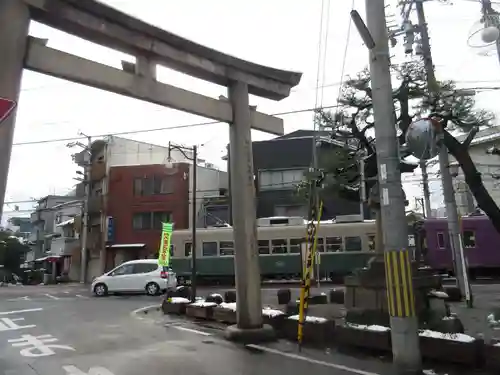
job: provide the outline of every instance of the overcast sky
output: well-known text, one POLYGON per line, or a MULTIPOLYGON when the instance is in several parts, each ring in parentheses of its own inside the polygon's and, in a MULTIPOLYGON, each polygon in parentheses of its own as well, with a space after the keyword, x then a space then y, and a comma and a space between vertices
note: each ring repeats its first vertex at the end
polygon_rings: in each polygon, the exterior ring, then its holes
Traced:
MULTIPOLYGON (((251 101, 262 112, 273 113, 314 108, 316 103, 319 29, 322 0, 254 0, 250 1, 218 0, 108 0, 104 2, 155 25, 205 45, 244 59, 278 68, 303 72, 302 81, 287 99, 277 102, 252 97, 251 101)), ((26 142, 75 137, 80 131, 93 136, 202 122, 206 119, 26 71, 23 80, 11 163, 6 202, 23 201, 55 193, 65 193, 72 188, 75 168, 70 155, 76 151, 65 147, 67 141, 21 145, 26 142)), ((480 57, 467 46, 467 36, 474 23, 479 20, 480 3, 470 0, 455 0, 453 5, 445 5, 437 1, 425 3, 438 79, 455 79, 461 87, 500 86, 500 67, 495 57, 480 57)), ((325 29, 329 15, 328 38, 323 31, 323 44, 326 51, 326 70, 320 74, 320 84, 325 86, 318 104, 324 106, 335 105, 338 93, 338 83, 342 78, 342 65, 346 74, 353 74, 367 66, 367 52, 353 25, 349 31, 351 0, 333 0, 323 15, 325 29), (344 64, 346 41, 348 46, 344 64)), ((227 124, 219 124, 186 129, 139 133, 124 136, 128 138, 165 145, 170 141, 201 146, 202 157, 219 165, 228 139, 227 124)), ((90 43, 36 23, 32 23, 30 35, 49 39, 49 46, 119 68, 121 60, 134 61, 132 57, 90 43)), ((223 88, 164 68, 159 68, 158 80, 216 98, 227 91, 223 88)), ((313 127, 312 111, 283 116, 286 132, 313 127)), ((478 94, 478 105, 493 110, 498 100, 497 91, 478 94)), ((419 183, 420 175, 406 177, 413 182, 404 184, 408 197, 421 196, 419 183)), ((439 181, 432 181, 433 205, 440 205, 439 181)), ((393 50, 394 62, 403 61, 403 49, 401 41, 393 50)), ((364 0, 355 0, 354 6, 364 17, 364 0)), ((253 132, 254 141, 271 138, 265 134, 253 132)), ((21 210, 31 209, 32 204, 19 204, 21 210)), ((387 12, 395 14, 394 21, 399 20, 397 8, 387 12)), ((6 216, 11 215, 13 204, 5 208, 6 216)), ((325 0, 323 6, 328 7, 329 1, 325 0)))

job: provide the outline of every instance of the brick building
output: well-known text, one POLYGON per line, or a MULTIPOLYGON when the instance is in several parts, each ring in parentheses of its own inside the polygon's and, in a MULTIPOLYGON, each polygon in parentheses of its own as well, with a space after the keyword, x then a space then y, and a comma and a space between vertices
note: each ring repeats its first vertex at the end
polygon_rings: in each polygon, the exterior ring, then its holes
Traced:
MULTIPOLYGON (((159 248, 162 221, 172 221, 177 229, 189 229, 192 202, 189 197, 193 188, 192 184, 193 162, 190 153, 182 153, 174 148, 170 152, 167 147, 136 141, 114 136, 110 136, 103 140, 95 141, 90 149, 81 152, 89 155, 75 155, 75 160, 90 166, 90 194, 88 207, 89 223, 87 246, 87 281, 100 274, 127 260, 154 256, 159 248)), ((206 197, 218 195, 221 188, 227 188, 227 173, 213 168, 198 158, 197 163, 197 212, 201 211, 202 203, 206 197)), ((76 251, 72 256, 72 267, 80 268, 81 258, 76 251)), ((83 182, 76 190, 84 189, 83 182)))

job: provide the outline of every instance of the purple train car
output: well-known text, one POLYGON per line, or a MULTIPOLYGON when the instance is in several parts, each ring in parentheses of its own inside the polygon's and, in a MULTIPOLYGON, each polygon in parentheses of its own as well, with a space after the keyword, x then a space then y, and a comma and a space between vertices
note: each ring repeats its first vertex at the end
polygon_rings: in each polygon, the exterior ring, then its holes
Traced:
MULTIPOLYGON (((500 235, 495 229, 486 215, 479 215, 477 216, 466 216, 462 218, 461 223, 462 235, 464 247, 464 252, 471 277, 500 276, 500 235)), ((434 218, 425 220, 424 226, 427 249, 425 256, 426 263, 435 270, 446 271, 453 274, 453 261, 448 232, 448 227, 446 218, 434 218)))

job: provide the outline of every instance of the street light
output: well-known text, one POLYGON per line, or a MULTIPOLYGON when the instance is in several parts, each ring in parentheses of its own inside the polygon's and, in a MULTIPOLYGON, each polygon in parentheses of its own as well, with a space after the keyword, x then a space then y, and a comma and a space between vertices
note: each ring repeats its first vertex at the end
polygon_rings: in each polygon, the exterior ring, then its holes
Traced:
POLYGON ((197 146, 195 145, 190 148, 182 146, 174 145, 169 142, 168 151, 168 156, 166 166, 168 168, 172 168, 173 164, 171 156, 171 150, 175 149, 181 152, 186 159, 193 161, 192 194, 191 198, 192 204, 192 215, 191 219, 192 233, 191 258, 192 259, 191 266, 191 301, 196 302, 196 288, 197 284, 196 280, 197 276, 196 263, 197 258, 196 249, 196 230, 197 208, 196 204, 197 200, 196 190, 197 184, 197 146), (184 151, 192 152, 192 157, 188 156, 184 151))

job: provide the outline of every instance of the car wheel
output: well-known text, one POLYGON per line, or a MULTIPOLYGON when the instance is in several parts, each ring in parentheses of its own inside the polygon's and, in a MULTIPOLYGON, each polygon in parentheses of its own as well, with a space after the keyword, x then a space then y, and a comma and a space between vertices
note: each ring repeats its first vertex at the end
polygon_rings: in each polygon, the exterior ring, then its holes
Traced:
POLYGON ((98 297, 102 297, 107 295, 108 293, 108 289, 106 285, 102 283, 101 283, 94 285, 94 294, 98 297))
POLYGON ((156 296, 159 294, 160 290, 160 289, 159 285, 153 282, 146 284, 146 291, 147 295, 152 296, 156 296))

